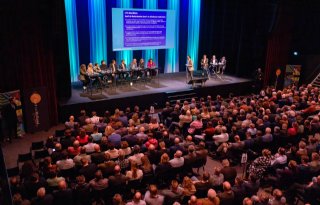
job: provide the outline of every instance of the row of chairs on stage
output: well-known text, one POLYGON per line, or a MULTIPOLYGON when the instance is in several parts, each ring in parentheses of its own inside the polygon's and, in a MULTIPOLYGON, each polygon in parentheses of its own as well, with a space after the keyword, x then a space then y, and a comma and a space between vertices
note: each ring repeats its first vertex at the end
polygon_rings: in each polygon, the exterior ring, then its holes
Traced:
POLYGON ((85 77, 86 77, 85 81, 80 79, 80 75, 78 80, 82 82, 84 87, 84 91, 90 92, 92 94, 93 91, 98 91, 99 89, 102 93, 103 88, 115 88, 118 86, 127 85, 131 85, 139 83, 143 83, 145 84, 157 78, 158 78, 158 72, 159 74, 158 68, 148 68, 146 69, 140 70, 142 69, 136 70, 127 71, 117 70, 117 71, 113 73, 109 71, 94 72, 93 74, 86 74, 85 77))

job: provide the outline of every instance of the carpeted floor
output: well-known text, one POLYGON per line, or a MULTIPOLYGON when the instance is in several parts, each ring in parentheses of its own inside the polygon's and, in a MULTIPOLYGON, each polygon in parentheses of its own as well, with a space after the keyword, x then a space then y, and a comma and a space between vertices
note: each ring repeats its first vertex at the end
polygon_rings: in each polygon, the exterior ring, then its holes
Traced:
MULTIPOLYGON (((31 143, 38 141, 45 140, 49 137, 47 136, 53 135, 56 129, 63 129, 65 125, 61 124, 60 125, 52 127, 49 131, 43 131, 31 134, 26 134, 23 138, 19 139, 13 139, 12 143, 7 143, 9 142, 3 143, 1 145, 3 150, 5 161, 7 168, 12 168, 16 166, 17 166, 17 162, 18 154, 21 154, 30 152, 31 143)), ((207 163, 205 168, 208 172, 212 174, 214 169, 214 167, 221 167, 221 163, 219 161, 213 160, 209 157, 208 158, 207 163)), ((239 165, 237 168, 239 176, 240 175, 242 174, 242 169, 239 165)), ((201 174, 202 172, 202 168, 199 173, 201 174)))

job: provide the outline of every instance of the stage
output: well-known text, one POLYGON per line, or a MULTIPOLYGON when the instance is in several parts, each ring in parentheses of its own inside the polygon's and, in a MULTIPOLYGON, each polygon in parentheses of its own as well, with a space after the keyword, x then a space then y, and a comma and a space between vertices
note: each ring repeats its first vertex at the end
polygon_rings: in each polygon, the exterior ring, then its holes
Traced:
POLYGON ((59 103, 59 118, 62 122, 66 120, 70 114, 79 113, 80 109, 85 109, 89 111, 95 110, 99 113, 102 113, 107 110, 112 111, 116 108, 124 109, 127 107, 132 107, 137 104, 140 105, 141 110, 148 108, 152 105, 154 105, 159 108, 163 107, 166 101, 172 101, 179 98, 188 100, 192 97, 206 97, 208 94, 214 96, 218 94, 224 96, 228 96, 231 92, 235 95, 242 95, 250 93, 251 91, 252 80, 228 75, 224 75, 221 79, 214 77, 206 81, 203 85, 197 83, 195 86, 186 83, 186 72, 181 72, 179 73, 161 74, 156 78, 151 81, 145 82, 133 82, 133 85, 127 84, 119 85, 101 90, 94 91, 91 96, 90 92, 83 93, 81 84, 73 85, 72 91, 72 95, 69 99, 61 100, 59 103))

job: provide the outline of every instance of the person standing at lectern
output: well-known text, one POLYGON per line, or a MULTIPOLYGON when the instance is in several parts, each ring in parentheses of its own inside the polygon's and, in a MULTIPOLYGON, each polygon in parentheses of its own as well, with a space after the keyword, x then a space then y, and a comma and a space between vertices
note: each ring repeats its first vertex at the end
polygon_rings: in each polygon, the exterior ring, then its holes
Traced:
POLYGON ((192 81, 193 78, 193 74, 194 70, 193 61, 192 61, 190 56, 188 54, 187 59, 187 64, 186 64, 189 76, 192 81))
POLYGON ((254 79, 255 81, 255 86, 254 84, 255 90, 255 91, 257 94, 260 93, 261 89, 262 89, 263 81, 263 74, 261 68, 258 68, 255 73, 254 79))
POLYGON ((3 108, 2 116, 6 126, 6 130, 5 135, 6 133, 8 137, 8 141, 11 143, 12 142, 12 138, 18 138, 17 131, 17 127, 18 119, 16 113, 16 107, 17 107, 14 101, 14 98, 10 97, 9 100, 9 104, 5 105, 3 108))

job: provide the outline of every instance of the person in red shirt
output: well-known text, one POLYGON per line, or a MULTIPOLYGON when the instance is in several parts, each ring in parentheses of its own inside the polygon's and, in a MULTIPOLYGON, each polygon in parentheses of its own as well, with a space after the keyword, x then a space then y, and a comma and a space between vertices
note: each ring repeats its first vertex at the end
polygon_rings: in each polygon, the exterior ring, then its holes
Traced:
POLYGON ((89 137, 86 133, 84 129, 81 129, 79 134, 76 138, 76 140, 78 140, 81 146, 87 144, 88 142, 89 137))
POLYGON ((147 67, 150 72, 151 76, 155 76, 156 74, 156 72, 155 67, 156 67, 155 63, 154 63, 152 58, 151 58, 148 60, 147 67))
POLYGON ((81 147, 78 140, 76 140, 73 142, 73 146, 69 147, 68 148, 68 152, 69 156, 73 157, 79 154, 81 149, 81 147))

